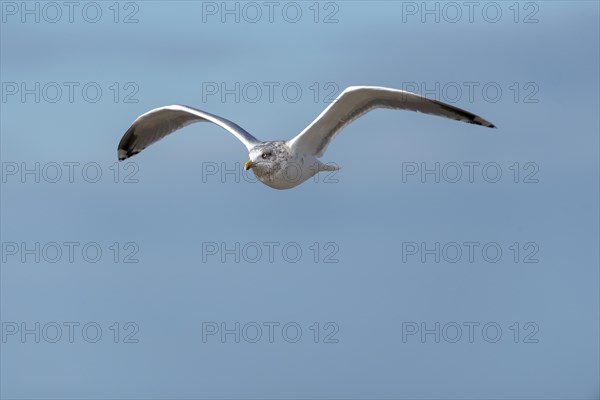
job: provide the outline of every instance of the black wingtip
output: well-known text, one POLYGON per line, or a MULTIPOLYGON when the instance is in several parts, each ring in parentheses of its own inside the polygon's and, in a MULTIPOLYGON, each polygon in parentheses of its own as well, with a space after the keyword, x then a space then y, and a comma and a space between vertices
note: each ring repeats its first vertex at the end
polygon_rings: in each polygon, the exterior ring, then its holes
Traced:
POLYGON ((122 161, 128 158, 131 155, 129 155, 127 150, 121 147, 119 147, 118 150, 118 160, 121 161, 122 161))
POLYGON ((127 131, 123 136, 118 146, 118 160, 122 161, 140 152, 135 150, 134 151, 136 141, 135 130, 135 123, 127 131))
POLYGON ((475 115, 473 115, 473 117, 471 120, 472 123, 482 126, 490 128, 497 128, 495 125, 488 121, 482 118, 475 115))
POLYGON ((121 161, 125 160, 139 153, 141 151, 137 150, 130 150, 128 151, 122 148, 119 148, 118 151, 118 160, 121 161))

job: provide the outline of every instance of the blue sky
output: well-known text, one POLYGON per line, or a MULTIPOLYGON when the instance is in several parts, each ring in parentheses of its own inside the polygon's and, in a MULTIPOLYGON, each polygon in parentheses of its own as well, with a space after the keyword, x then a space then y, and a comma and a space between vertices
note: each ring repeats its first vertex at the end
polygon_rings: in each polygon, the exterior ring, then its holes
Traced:
POLYGON ((597 2, 477 2, 472 9, 463 3, 358 1, 265 3, 167 1, 75 3, 73 10, 61 3, 2 2, 0 128, 2 239, 0 396, 8 398, 599 398, 598 179, 599 8, 597 2), (215 126, 196 124, 177 132, 124 163, 116 164, 116 145, 133 120, 144 111, 167 104, 186 104, 231 119, 262 140, 287 139, 301 131, 341 90, 350 85, 376 85, 409 89, 482 115, 500 128, 493 130, 409 112, 376 110, 345 128, 321 159, 343 168, 288 191, 271 190, 240 171, 248 152, 235 138, 215 126))

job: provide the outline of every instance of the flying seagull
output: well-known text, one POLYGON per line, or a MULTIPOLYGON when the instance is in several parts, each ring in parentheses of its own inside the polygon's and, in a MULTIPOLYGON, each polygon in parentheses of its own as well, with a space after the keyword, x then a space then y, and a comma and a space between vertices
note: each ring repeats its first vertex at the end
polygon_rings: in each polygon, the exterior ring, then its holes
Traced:
POLYGON ((118 159, 124 160, 140 152, 147 147, 173 132, 192 123, 208 121, 220 126, 234 135, 244 144, 249 152, 249 159, 244 166, 246 170, 251 169, 259 180, 268 186, 277 189, 289 189, 302 183, 319 172, 339 169, 321 162, 318 158, 324 154, 330 142, 346 125, 375 108, 402 109, 440 116, 464 122, 491 128, 496 128, 493 124, 476 115, 453 106, 406 91, 382 87, 353 86, 346 89, 309 125, 293 139, 286 141, 260 141, 238 125, 224 118, 185 105, 170 105, 150 110, 137 118, 123 136, 118 147, 118 159))

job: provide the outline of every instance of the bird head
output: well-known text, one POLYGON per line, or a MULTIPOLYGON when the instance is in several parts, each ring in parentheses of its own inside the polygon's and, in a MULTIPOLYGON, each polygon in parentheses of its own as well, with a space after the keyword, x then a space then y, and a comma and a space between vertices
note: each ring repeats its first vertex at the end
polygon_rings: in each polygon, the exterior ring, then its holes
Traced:
POLYGON ((252 169, 258 175, 268 174, 279 168, 282 161, 286 159, 285 153, 288 153, 286 146, 284 142, 264 142, 252 148, 249 154, 250 159, 244 164, 244 169, 247 170, 252 169))

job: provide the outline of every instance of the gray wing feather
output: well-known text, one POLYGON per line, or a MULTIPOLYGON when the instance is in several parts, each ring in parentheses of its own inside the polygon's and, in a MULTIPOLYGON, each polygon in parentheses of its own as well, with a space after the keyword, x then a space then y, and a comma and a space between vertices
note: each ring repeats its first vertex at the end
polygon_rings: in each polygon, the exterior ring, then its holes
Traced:
POLYGON ((179 129, 196 122, 211 122, 220 126, 236 136, 246 147, 249 150, 260 142, 238 125, 226 119, 191 107, 180 105, 171 105, 151 110, 137 118, 123 136, 118 146, 118 156, 119 160, 124 160, 140 152, 147 147, 163 138, 169 134, 179 129))
POLYGON ((347 88, 308 126, 299 134, 288 143, 297 151, 309 153, 318 157, 322 156, 330 142, 346 125, 375 108, 402 109, 440 116, 468 123, 494 128, 493 124, 476 115, 456 107, 412 93, 400 90, 381 87, 356 86, 347 88))

